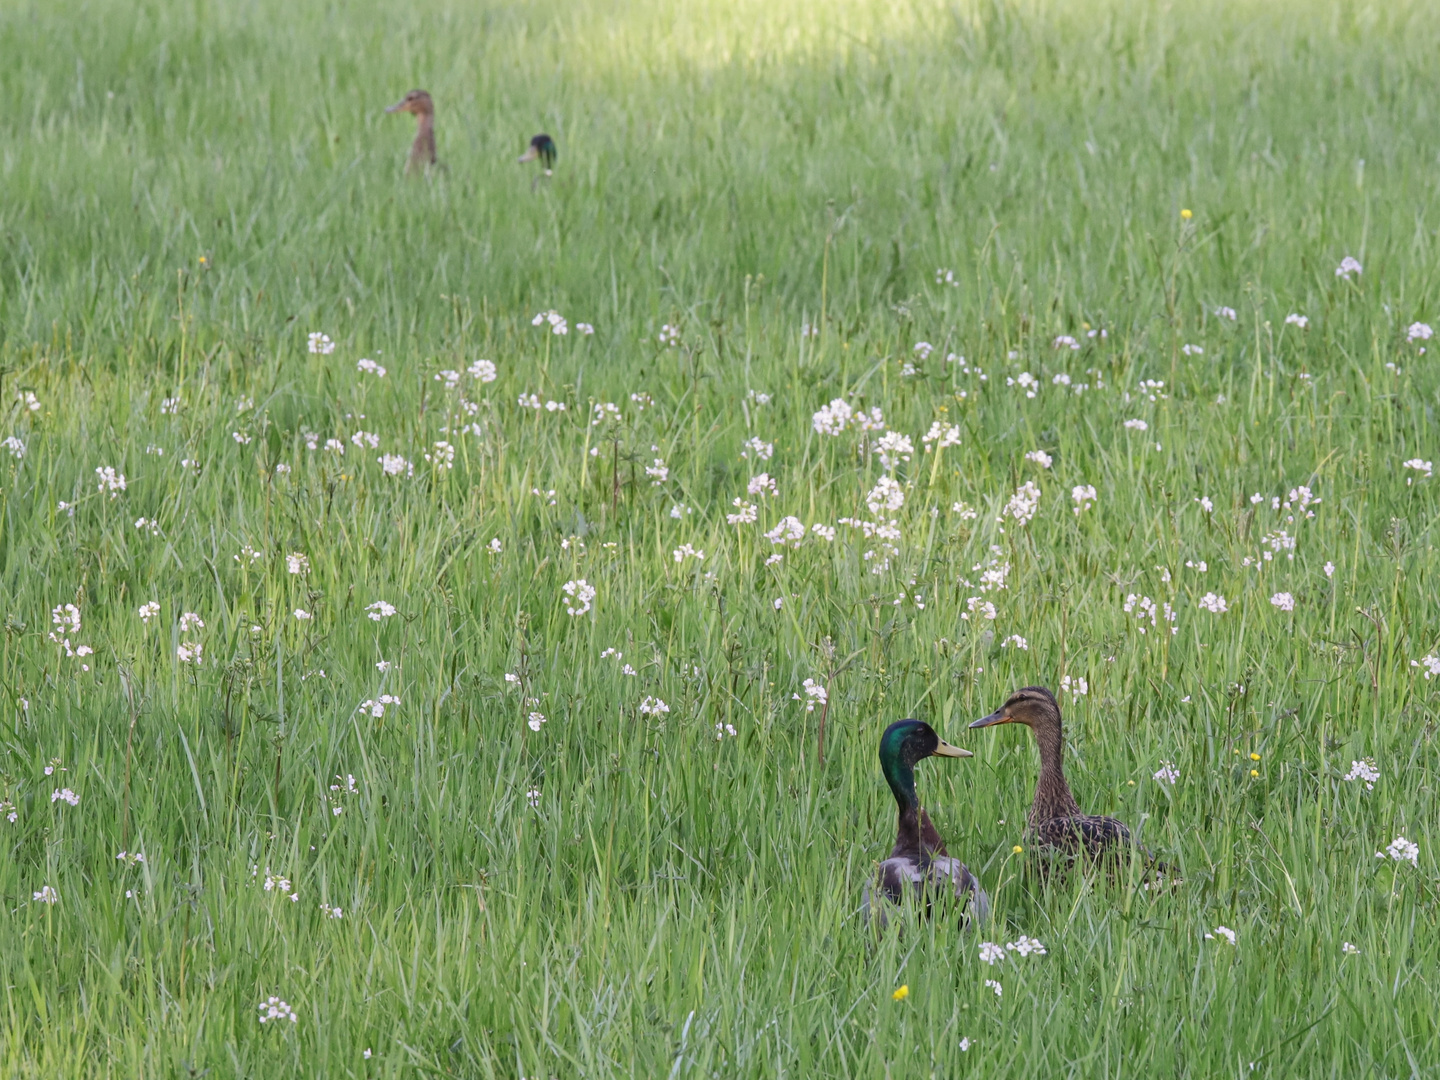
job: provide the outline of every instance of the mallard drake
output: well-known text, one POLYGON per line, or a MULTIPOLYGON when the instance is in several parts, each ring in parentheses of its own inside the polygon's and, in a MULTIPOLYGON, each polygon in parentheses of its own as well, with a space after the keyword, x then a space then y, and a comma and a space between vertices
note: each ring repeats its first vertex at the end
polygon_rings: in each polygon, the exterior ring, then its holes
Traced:
POLYGON ((434 129, 434 110, 433 101, 429 93, 416 88, 407 93, 400 101, 386 109, 386 113, 407 112, 414 114, 417 121, 417 133, 411 148, 406 169, 407 173, 421 171, 436 165, 437 159, 434 129))
POLYGON ((1116 855, 1132 847, 1157 869, 1164 869, 1144 846, 1135 841, 1126 825, 1114 817, 1082 814, 1064 776, 1062 718, 1060 708, 1053 694, 1044 687, 1024 687, 1015 692, 997 711, 968 725, 973 729, 1015 722, 1029 726, 1035 736, 1041 763, 1035 797, 1028 814, 1026 837, 1041 855, 1060 856, 1069 861, 1080 855, 1093 860, 1116 855))
POLYGON ((881 896, 892 904, 902 903, 908 894, 924 905, 925 915, 930 915, 933 902, 951 893, 975 924, 988 919, 990 901, 969 869, 961 861, 949 856, 944 843, 917 797, 913 767, 927 756, 972 757, 971 752, 946 744, 929 724, 911 718, 892 723, 881 736, 879 747, 881 771, 894 794, 898 807, 898 824, 896 840, 889 857, 881 863, 875 880, 866 884, 861 908, 867 921, 874 915, 881 927, 888 921, 888 903, 872 904, 872 891, 877 887, 881 896))
POLYGON ((543 169, 543 175, 550 176, 557 156, 557 150, 553 139, 547 134, 542 133, 534 136, 525 152, 518 159, 519 163, 524 164, 537 160, 541 161, 543 169))

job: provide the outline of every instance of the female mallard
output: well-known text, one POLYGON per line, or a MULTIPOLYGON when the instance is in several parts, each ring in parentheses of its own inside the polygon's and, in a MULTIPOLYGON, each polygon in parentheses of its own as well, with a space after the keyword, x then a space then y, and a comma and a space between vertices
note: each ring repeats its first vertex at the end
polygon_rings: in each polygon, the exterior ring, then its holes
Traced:
POLYGON ((547 134, 542 133, 534 136, 527 149, 518 159, 519 163, 525 164, 538 159, 542 164, 544 176, 550 176, 557 156, 556 146, 552 138, 547 134))
POLYGON ((1082 814, 1065 779, 1062 762, 1063 752, 1062 716, 1057 701, 1047 688, 1025 687, 1015 692, 999 710, 970 724, 970 728, 982 728, 1005 723, 1021 723, 1030 727, 1038 744, 1041 766, 1035 796, 1028 815, 1026 836, 1041 853, 1073 860, 1078 854, 1093 859, 1116 855, 1132 846, 1149 862, 1154 862, 1151 853, 1135 841, 1126 825, 1113 817, 1082 814))
MULTIPOLYGON (((977 924, 988 919, 990 902, 974 876, 960 860, 948 856, 944 842, 918 800, 914 780, 914 765, 928 756, 971 757, 971 752, 946 744, 928 724, 914 719, 904 719, 891 724, 880 737, 879 756, 882 772, 898 803, 898 826, 896 840, 889 857, 880 864, 878 877, 865 886, 862 909, 867 921, 872 913, 872 888, 877 886, 884 899, 899 905, 908 894, 924 905, 925 915, 930 915, 932 902, 950 892, 962 907, 969 902, 969 917, 977 924)), ((888 920, 887 905, 880 905, 874 916, 882 927, 888 920)))
POLYGON ((409 112, 416 116, 417 124, 417 133, 411 148, 406 169, 407 173, 422 171, 437 164, 436 144, 434 132, 434 108, 431 96, 424 90, 417 89, 409 91, 400 101, 386 109, 386 113, 409 112))

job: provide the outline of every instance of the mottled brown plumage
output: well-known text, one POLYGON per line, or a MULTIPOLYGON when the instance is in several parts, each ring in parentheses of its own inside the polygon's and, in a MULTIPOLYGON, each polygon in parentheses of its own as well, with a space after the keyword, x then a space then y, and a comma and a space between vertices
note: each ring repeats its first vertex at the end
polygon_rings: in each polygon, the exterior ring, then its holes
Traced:
POLYGON ((919 804, 914 783, 914 766, 928 756, 967 757, 972 754, 944 743, 929 725, 911 718, 891 724, 881 736, 879 755, 882 771, 895 796, 898 808, 897 836, 889 857, 880 864, 876 880, 866 884, 861 908, 867 920, 873 916, 881 927, 888 922, 891 904, 898 905, 909 899, 921 905, 925 916, 930 917, 937 902, 951 903, 976 924, 988 918, 989 900, 976 879, 962 861, 949 856, 944 843, 925 810, 919 804), (877 887, 880 897, 871 895, 877 887))
POLYGON ((417 121, 417 133, 411 148, 406 169, 407 173, 422 171, 437 164, 436 144, 434 132, 434 108, 431 96, 424 90, 417 89, 409 92, 400 101, 386 109, 386 113, 407 112, 414 114, 417 121))
POLYGON ((971 724, 971 729, 1006 723, 1021 723, 1030 727, 1036 739, 1041 765, 1035 796, 1027 818, 1026 836, 1037 854, 1062 857, 1069 862, 1079 856, 1094 860, 1118 855, 1132 847, 1157 869, 1164 869, 1144 846, 1135 841, 1126 825, 1113 817, 1082 814, 1064 776, 1062 716, 1057 701, 1047 688, 1025 687, 1015 692, 998 711, 971 724))

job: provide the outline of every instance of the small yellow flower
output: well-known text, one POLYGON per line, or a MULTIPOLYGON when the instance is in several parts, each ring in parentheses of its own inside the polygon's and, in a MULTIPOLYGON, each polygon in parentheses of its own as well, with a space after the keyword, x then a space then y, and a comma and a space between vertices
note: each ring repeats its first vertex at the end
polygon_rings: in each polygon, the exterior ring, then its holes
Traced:
POLYGON ((1259 776, 1258 770, 1253 769, 1249 772, 1252 778, 1259 776))
POLYGON ((1023 846, 1016 844, 1012 849, 1012 853, 1019 854, 1023 852, 1023 846))
POLYGON ((1180 212, 1182 219, 1187 221, 1193 218, 1193 212, 1187 208, 1183 208, 1180 212))
POLYGON ((1250 755, 1250 759, 1253 761, 1260 761, 1262 756, 1257 753, 1253 752, 1250 755))
POLYGON ((908 984, 898 987, 892 994, 892 1000, 897 1001, 902 1001, 909 997, 909 992, 908 984))

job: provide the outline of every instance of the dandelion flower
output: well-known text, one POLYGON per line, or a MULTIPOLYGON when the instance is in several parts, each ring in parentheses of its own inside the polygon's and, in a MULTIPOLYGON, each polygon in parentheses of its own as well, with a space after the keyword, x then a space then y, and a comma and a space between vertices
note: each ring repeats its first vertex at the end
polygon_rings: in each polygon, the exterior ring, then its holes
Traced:
POLYGON ((908 998, 910 991, 907 983, 896 989, 892 994, 892 1000, 897 1002, 902 1001, 908 998))

